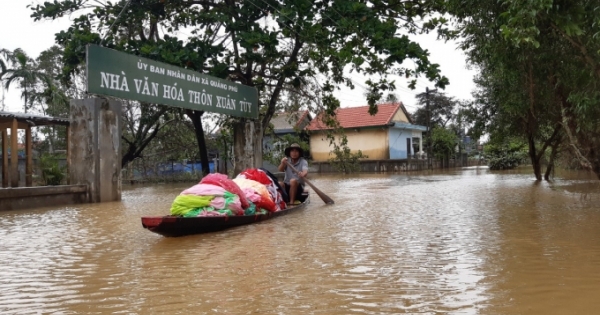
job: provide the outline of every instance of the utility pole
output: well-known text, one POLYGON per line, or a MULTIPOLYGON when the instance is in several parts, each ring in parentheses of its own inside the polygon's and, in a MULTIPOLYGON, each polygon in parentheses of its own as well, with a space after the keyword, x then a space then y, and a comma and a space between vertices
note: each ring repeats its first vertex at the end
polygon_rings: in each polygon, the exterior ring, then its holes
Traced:
POLYGON ((426 101, 427 123, 427 129, 428 133, 427 138, 428 138, 427 149, 427 157, 428 169, 432 169, 431 156, 432 142, 431 138, 432 134, 431 129, 431 118, 430 109, 429 92, 430 92, 428 87, 426 87, 426 101))
POLYGON ((456 161, 460 161, 460 165, 461 167, 466 166, 463 164, 463 160, 462 149, 464 137, 464 133, 462 129, 462 115, 460 114, 458 115, 459 123, 459 137, 458 141, 459 151, 459 158, 454 160, 456 161))

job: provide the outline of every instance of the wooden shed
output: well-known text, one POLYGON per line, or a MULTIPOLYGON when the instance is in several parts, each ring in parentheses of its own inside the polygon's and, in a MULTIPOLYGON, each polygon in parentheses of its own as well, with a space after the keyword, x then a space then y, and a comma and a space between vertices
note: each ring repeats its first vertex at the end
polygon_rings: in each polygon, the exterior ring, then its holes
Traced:
MULTIPOLYGON (((43 116, 25 113, 13 113, 0 111, 0 123, 2 150, 2 188, 8 188, 10 183, 10 187, 18 187, 19 182, 18 173, 18 139, 17 135, 19 129, 25 130, 25 150, 26 164, 25 171, 26 177, 25 181, 27 187, 31 187, 33 182, 33 172, 32 135, 31 128, 38 126, 59 125, 66 126, 67 130, 67 136, 68 138, 70 122, 69 119, 43 116), (8 141, 8 130, 11 129, 10 147, 8 141), (9 146, 10 148, 10 160, 9 157, 9 146)), ((70 151, 67 147, 67 154, 68 156, 70 151)), ((67 161, 70 160, 67 155, 67 161)))

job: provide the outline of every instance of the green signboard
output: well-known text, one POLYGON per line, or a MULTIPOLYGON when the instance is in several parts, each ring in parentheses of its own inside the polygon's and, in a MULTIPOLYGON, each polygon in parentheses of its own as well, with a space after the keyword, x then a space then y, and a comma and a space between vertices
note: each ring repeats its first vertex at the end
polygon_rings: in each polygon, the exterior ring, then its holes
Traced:
POLYGON ((87 89, 89 93, 104 95, 150 103, 162 104, 189 109, 220 113, 239 117, 258 118, 258 94, 255 88, 233 82, 201 74, 197 72, 159 62, 95 45, 87 45, 87 89))

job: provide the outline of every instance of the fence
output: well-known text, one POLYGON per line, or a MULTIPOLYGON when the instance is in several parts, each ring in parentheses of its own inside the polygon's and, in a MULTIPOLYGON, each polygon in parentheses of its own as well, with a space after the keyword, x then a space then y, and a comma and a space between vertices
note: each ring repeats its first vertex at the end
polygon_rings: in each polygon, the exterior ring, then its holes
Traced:
MULTIPOLYGON (((366 160, 360 161, 360 172, 367 172, 378 173, 385 172, 395 172, 420 171, 429 169, 427 160, 423 159, 386 159, 382 160, 366 160)), ((450 159, 448 160, 431 160, 431 168, 436 169, 460 167, 484 165, 482 160, 476 160, 464 158, 463 160, 450 159)), ((311 169, 319 173, 333 173, 338 172, 330 162, 310 162, 311 169)))

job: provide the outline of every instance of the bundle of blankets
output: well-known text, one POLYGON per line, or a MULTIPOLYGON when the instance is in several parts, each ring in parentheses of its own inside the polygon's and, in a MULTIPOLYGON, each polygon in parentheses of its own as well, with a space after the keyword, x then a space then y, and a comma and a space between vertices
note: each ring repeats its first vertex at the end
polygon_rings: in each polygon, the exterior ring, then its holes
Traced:
POLYGON ((239 174, 235 179, 229 179, 225 174, 214 173, 207 175, 197 184, 183 191, 174 200, 170 211, 171 215, 187 217, 206 216, 224 216, 247 215, 264 214, 285 209, 286 205, 281 189, 273 175, 262 169, 247 169, 239 174))

